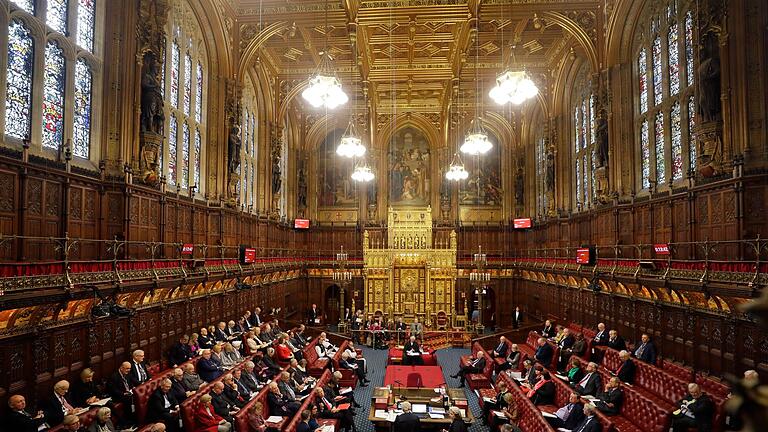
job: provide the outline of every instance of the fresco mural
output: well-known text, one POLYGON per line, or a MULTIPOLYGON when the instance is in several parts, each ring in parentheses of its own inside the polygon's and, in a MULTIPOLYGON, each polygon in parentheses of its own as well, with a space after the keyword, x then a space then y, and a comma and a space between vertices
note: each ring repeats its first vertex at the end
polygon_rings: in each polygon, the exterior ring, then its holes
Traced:
POLYGON ((389 178, 389 205, 428 205, 430 195, 430 150, 428 141, 424 133, 417 129, 409 126, 398 130, 390 140, 388 156, 389 178))
POLYGON ((487 154, 480 156, 465 156, 463 159, 466 170, 470 173, 466 181, 461 182, 459 192, 459 204, 464 205, 487 206, 500 206, 502 201, 501 165, 500 154, 501 151, 498 139, 489 133, 489 138, 493 144, 493 148, 487 154))
POLYGON ((317 169, 319 190, 318 207, 331 207, 335 206, 350 207, 356 207, 358 194, 355 182, 350 178, 353 168, 352 160, 338 156, 336 152, 336 148, 345 130, 341 129, 336 129, 328 134, 318 151, 317 169))

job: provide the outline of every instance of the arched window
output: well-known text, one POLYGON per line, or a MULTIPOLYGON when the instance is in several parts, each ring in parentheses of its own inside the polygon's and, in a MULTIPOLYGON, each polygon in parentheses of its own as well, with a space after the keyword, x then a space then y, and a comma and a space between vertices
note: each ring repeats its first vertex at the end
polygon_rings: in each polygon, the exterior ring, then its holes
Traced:
POLYGON ((572 103, 573 139, 572 143, 574 166, 574 194, 575 200, 574 205, 577 211, 588 209, 594 198, 595 146, 596 114, 595 97, 591 90, 592 86, 586 75, 588 67, 583 65, 580 75, 575 81, 573 89, 572 103))
POLYGON ((246 76, 243 91, 243 117, 241 123, 241 141, 242 139, 241 154, 242 165, 241 172, 241 182, 243 186, 242 191, 241 201, 250 211, 255 211, 258 204, 256 199, 258 191, 256 178, 257 168, 258 119, 256 93, 251 76, 246 76))
POLYGON ((3 106, 5 123, 3 132, 11 145, 18 145, 20 140, 29 138, 32 151, 59 151, 63 145, 71 142, 72 153, 77 158, 96 161, 99 155, 93 153, 91 146, 95 126, 92 117, 92 110, 95 103, 93 91, 101 64, 101 58, 95 45, 97 18, 97 0, 49 0, 42 2, 31 0, 13 0, 10 5, 10 15, 6 23, 8 29, 7 40, 7 67, 4 75, 6 92, 6 100, 3 106), (40 50, 35 50, 35 40, 42 41, 40 50), (35 62, 35 55, 42 56, 41 61, 35 62), (40 92, 33 92, 33 88, 40 88, 40 92))
POLYGON ((193 186, 197 194, 203 194, 203 174, 205 146, 203 144, 205 140, 205 66, 207 58, 198 23, 186 1, 173 1, 166 30, 167 42, 164 66, 165 70, 163 81, 165 87, 166 134, 167 144, 163 149, 161 163, 163 175, 172 191, 178 189, 189 192, 193 186))
POLYGON ((543 122, 538 122, 538 125, 535 129, 534 138, 535 160, 535 170, 536 174, 535 179, 536 203, 536 215, 543 216, 546 214, 548 205, 547 200, 546 186, 547 152, 545 134, 545 130, 543 122))
POLYGON ((636 116, 637 139, 639 144, 640 172, 640 189, 649 189, 654 185, 658 187, 667 186, 683 180, 688 170, 696 167, 696 153, 693 129, 695 111, 694 92, 694 32, 693 12, 684 0, 666 0, 649 3, 638 40, 634 64, 637 93, 636 116))

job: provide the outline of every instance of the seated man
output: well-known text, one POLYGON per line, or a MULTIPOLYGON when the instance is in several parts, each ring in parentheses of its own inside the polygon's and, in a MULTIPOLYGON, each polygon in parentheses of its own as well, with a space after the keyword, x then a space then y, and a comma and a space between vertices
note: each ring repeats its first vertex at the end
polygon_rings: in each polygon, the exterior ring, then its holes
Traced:
POLYGON ((609 338, 607 342, 607 346, 618 351, 626 350, 626 343, 622 337, 617 334, 619 333, 615 330, 610 330, 609 334, 609 338))
POLYGON ((230 404, 238 408, 243 408, 249 399, 250 398, 244 398, 240 393, 235 382, 232 374, 227 374, 222 378, 222 382, 224 385, 222 392, 224 396, 230 404))
POLYGON ((647 363, 655 365, 657 356, 656 352, 656 348, 653 342, 648 334, 643 334, 641 337, 641 344, 636 348, 634 352, 634 356, 639 360, 647 363))
POLYGON ((595 403, 598 410, 608 416, 619 415, 623 401, 623 391, 620 387, 621 383, 618 377, 612 377, 606 385, 604 392, 600 392, 597 396, 600 400, 595 403))
POLYGON ((585 418, 572 430, 575 432, 602 432, 602 425, 598 419, 595 415, 596 408, 594 404, 589 403, 584 405, 583 411, 585 418))
POLYGON ((345 369, 353 370, 357 376, 360 382, 360 387, 365 387, 369 381, 366 376, 365 371, 356 363, 349 361, 349 354, 347 351, 343 351, 339 363, 340 368, 345 369))
POLYGON ((76 409, 66 397, 70 386, 69 382, 65 380, 61 380, 54 385, 52 394, 48 399, 44 399, 39 403, 39 408, 43 411, 46 423, 50 426, 56 426, 62 423, 65 415, 76 414, 76 409))
POLYGON ((272 415, 293 417, 300 407, 298 402, 289 400, 287 395, 283 395, 280 391, 278 384, 275 380, 269 383, 267 396, 267 400, 269 411, 272 415))
POLYGON ((239 411, 238 407, 233 405, 224 394, 225 385, 220 381, 213 384, 210 395, 213 399, 211 401, 215 414, 224 419, 230 424, 234 424, 233 416, 239 411))
POLYGON ((213 381, 223 374, 223 369, 212 359, 210 350, 204 349, 202 352, 201 357, 197 363, 197 369, 201 379, 207 382, 213 381))
POLYGON ((326 398, 323 388, 317 387, 315 390, 315 405, 317 406, 318 416, 321 418, 331 418, 340 420, 340 428, 348 430, 353 427, 352 426, 354 422, 354 413, 351 407, 347 406, 337 406, 333 401, 326 398))
POLYGON ((607 343, 609 335, 607 330, 605 324, 601 322, 597 325, 598 331, 593 339, 592 344, 594 346, 605 346, 607 343))
POLYGON ((551 365, 554 352, 553 348, 548 344, 547 340, 543 337, 538 339, 538 346, 535 353, 534 357, 536 361, 543 365, 545 368, 551 365))
POLYGON ((488 416, 492 410, 498 410, 506 406, 506 402, 504 400, 504 396, 509 393, 506 381, 502 380, 499 380, 496 385, 496 395, 493 399, 484 397, 483 396, 482 416, 482 420, 483 424, 487 424, 488 416))
POLYGON ((170 379, 172 383, 171 392, 178 403, 181 403, 196 392, 197 389, 191 390, 187 390, 183 383, 183 370, 180 368, 175 368, 170 379))
POLYGON ((182 383, 184 387, 187 391, 195 391, 197 390, 206 384, 195 371, 195 367, 192 363, 188 363, 184 365, 183 372, 182 383))
POLYGON ((424 365, 420 347, 417 341, 415 336, 411 336, 408 342, 403 345, 402 364, 405 365, 424 365))
POLYGON ((579 395, 575 392, 570 392, 568 403, 556 411, 555 414, 556 418, 546 417, 544 419, 555 428, 561 428, 570 430, 574 430, 579 423, 584 419, 583 404, 580 399, 579 395))
POLYGON ((572 388, 581 395, 596 395, 601 388, 601 378, 598 372, 598 364, 591 362, 587 364, 585 376, 572 388))
POLYGON ((495 359, 496 357, 502 358, 506 357, 507 349, 508 351, 508 346, 506 342, 506 338, 502 335, 499 339, 499 343, 497 347, 490 353, 490 357, 495 359))
POLYGON ((480 373, 484 370, 486 365, 486 360, 483 351, 478 351, 475 359, 471 361, 468 365, 461 367, 457 374, 450 376, 453 378, 460 378, 460 388, 465 386, 466 375, 476 373, 480 373))
POLYGON ((403 412, 396 417, 393 426, 393 430, 399 432, 401 431, 406 432, 413 432, 421 430, 420 420, 418 416, 412 412, 411 402, 406 401, 401 403, 401 408, 403 412))
POLYGON ((678 409, 672 412, 672 428, 673 432, 684 432, 689 430, 689 428, 694 428, 700 432, 708 432, 712 430, 715 410, 715 406, 710 397, 702 392, 698 384, 691 382, 688 386, 688 395, 677 403, 678 409))
POLYGON ((179 430, 179 406, 178 402, 171 391, 172 384, 171 380, 166 378, 160 384, 150 397, 147 403, 146 421, 151 422, 161 422, 165 424, 168 429, 174 431, 179 430))
POLYGON ((36 432, 40 426, 45 423, 44 413, 40 410, 34 415, 26 411, 26 401, 24 396, 16 394, 11 396, 8 401, 9 409, 8 415, 3 419, 8 431, 29 432, 36 432))
POLYGON ((505 358, 505 362, 497 366, 497 372, 499 372, 510 369, 515 369, 518 367, 521 353, 517 344, 512 344, 510 349, 505 358))
POLYGON ((622 361, 621 365, 620 365, 615 374, 623 382, 630 384, 634 383, 635 374, 636 370, 636 366, 634 362, 631 358, 629 352, 624 350, 619 352, 619 357, 622 361))
POLYGON ((240 396, 243 400, 248 401, 257 394, 258 388, 251 387, 251 383, 245 380, 243 376, 244 369, 233 369, 232 374, 234 384, 236 389, 240 396))
POLYGON ((191 350, 189 346, 189 336, 185 334, 179 337, 179 341, 172 346, 169 351, 168 359, 171 366, 178 366, 192 358, 192 354, 191 350))

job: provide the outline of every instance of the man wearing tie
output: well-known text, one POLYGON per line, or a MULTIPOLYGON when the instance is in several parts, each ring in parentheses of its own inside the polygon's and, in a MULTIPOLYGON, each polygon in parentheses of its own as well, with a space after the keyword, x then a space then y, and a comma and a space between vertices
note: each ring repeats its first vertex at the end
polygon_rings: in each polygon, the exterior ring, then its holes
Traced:
POLYGON ((578 382, 573 389, 581 395, 596 395, 601 388, 601 379, 599 374, 597 371, 598 367, 596 363, 590 362, 587 366, 586 370, 587 372, 583 378, 578 382))
POLYGON ((149 422, 161 422, 165 424, 169 431, 179 431, 179 411, 178 402, 170 391, 172 386, 171 379, 164 379, 160 385, 150 397, 147 403, 147 409, 146 420, 149 422))
POLYGON ((607 416, 619 415, 623 400, 623 392, 620 386, 620 380, 616 377, 612 377, 606 385, 605 391, 598 394, 597 396, 600 400, 596 402, 596 407, 607 416))
POLYGON ((403 352, 402 365, 424 365, 423 359, 421 355, 420 347, 418 343, 415 336, 411 336, 408 342, 405 343, 403 347, 403 352))
POLYGON ((44 401, 40 405, 40 407, 44 413, 45 421, 50 426, 56 426, 62 423, 65 415, 74 414, 75 409, 65 397, 68 391, 70 386, 68 381, 63 380, 58 382, 54 385, 52 397, 44 401))
POLYGON ((464 387, 465 383, 466 375, 474 373, 481 373, 485 368, 486 364, 486 360, 484 356, 483 351, 478 351, 476 355, 476 359, 473 360, 466 366, 461 367, 458 373, 450 376, 453 378, 460 378, 460 387, 464 387))
POLYGON ((555 428, 560 428, 572 430, 580 424, 584 418, 583 403, 580 402, 580 398, 578 394, 572 391, 569 396, 569 400, 567 404, 559 409, 555 414, 555 418, 545 416, 545 420, 555 428))
POLYGON ((508 348, 505 337, 501 335, 499 344, 490 354, 492 358, 504 358, 506 355, 508 348))
POLYGON ((608 336, 608 331, 606 331, 606 327, 604 323, 599 323, 597 327, 598 327, 598 331, 593 339, 592 345, 597 346, 603 346, 607 344, 608 336))
POLYGON ((650 339, 649 334, 643 334, 641 337, 641 344, 636 348, 635 353, 635 357, 644 362, 654 365, 656 364, 656 349, 654 343, 650 339))
POLYGON ((619 358, 623 361, 619 367, 616 372, 616 376, 623 382, 630 384, 634 383, 635 374, 636 370, 636 366, 630 356, 629 352, 625 351, 621 351, 619 354, 619 358))
POLYGON ((554 352, 553 348, 549 345, 544 337, 538 338, 538 348, 536 349, 535 356, 536 361, 542 364, 545 368, 550 366, 553 358, 554 352))
POLYGON ((594 412, 596 408, 594 404, 589 403, 584 406, 583 410, 585 417, 582 421, 572 432, 602 432, 602 426, 599 420, 595 417, 594 412))
POLYGON ((401 403, 402 414, 398 415, 395 420, 393 426, 393 432, 420 432, 420 418, 411 412, 411 403, 407 401, 401 403))
POLYGON ((148 371, 148 367, 144 361, 145 353, 141 350, 135 350, 132 355, 131 368, 128 378, 129 383, 133 388, 149 380, 151 376, 148 371))
POLYGON ((618 351, 626 350, 626 344, 623 338, 619 336, 617 330, 611 330, 609 333, 609 338, 607 344, 608 347, 618 351))
POLYGON ((26 403, 24 396, 18 395, 14 395, 9 398, 8 403, 10 411, 5 421, 9 431, 22 432, 37 432, 39 427, 45 422, 44 414, 43 411, 39 411, 35 417, 25 411, 26 403))
POLYGON ((257 327, 261 325, 262 323, 260 316, 261 309, 258 307, 256 307, 253 314, 250 319, 250 323, 252 327, 257 327))
POLYGON ((512 318, 512 320, 513 328, 517 329, 518 328, 522 325, 523 319, 523 314, 518 305, 513 313, 512 318))

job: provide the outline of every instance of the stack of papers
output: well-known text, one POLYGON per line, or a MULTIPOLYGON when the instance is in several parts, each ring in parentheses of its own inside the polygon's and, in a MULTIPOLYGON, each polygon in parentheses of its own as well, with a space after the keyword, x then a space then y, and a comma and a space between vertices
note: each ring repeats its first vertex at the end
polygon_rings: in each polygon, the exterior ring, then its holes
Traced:
POLYGON ((430 412, 428 416, 432 419, 443 419, 445 418, 444 414, 434 413, 430 412))
POLYGON ((90 406, 97 406, 102 407, 106 405, 106 404, 112 399, 108 397, 108 398, 101 399, 95 402, 90 404, 90 406))
POLYGON ((378 419, 382 419, 390 422, 394 422, 397 416, 397 413, 393 412, 388 412, 385 410, 375 410, 374 413, 374 417, 378 419))
POLYGON ((493 412, 495 416, 499 417, 500 418, 506 418, 506 414, 504 412, 500 411, 498 411, 494 410, 493 412))
POLYGON ((323 432, 334 432, 335 429, 333 425, 326 425, 321 427, 316 431, 323 432))
POLYGON ((279 416, 270 416, 264 421, 267 423, 271 423, 275 424, 281 422, 283 419, 283 417, 279 416))
POLYGON ((352 388, 350 387, 344 387, 346 388, 342 388, 339 390, 339 394, 344 395, 348 393, 352 392, 352 388))
POLYGON ((445 414, 445 412, 446 412, 444 408, 434 407, 429 407, 429 411, 430 413, 441 414, 445 414))

